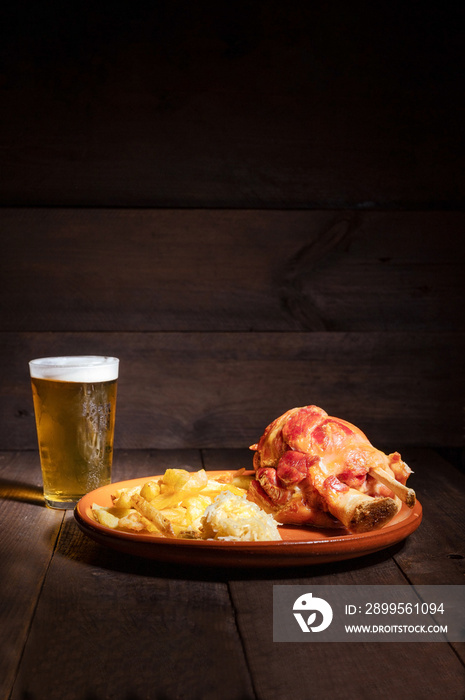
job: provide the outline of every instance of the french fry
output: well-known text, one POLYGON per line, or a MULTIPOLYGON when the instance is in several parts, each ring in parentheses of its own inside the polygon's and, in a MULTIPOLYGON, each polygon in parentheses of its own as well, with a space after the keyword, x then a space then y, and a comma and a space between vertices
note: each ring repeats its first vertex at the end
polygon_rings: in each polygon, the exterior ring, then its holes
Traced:
MULTIPOLYGON (((199 521, 206 508, 211 504, 212 500, 209 496, 205 496, 202 492, 197 495, 191 497, 185 501, 186 513, 190 526, 196 528, 196 521, 199 521)), ((200 522, 197 524, 200 525, 200 522)))
POLYGON ((163 475, 136 487, 119 489, 111 495, 113 506, 103 507, 93 503, 92 510, 93 516, 97 522, 109 528, 132 532, 148 532, 161 537, 173 537, 194 539, 202 537, 200 521, 206 509, 222 491, 230 491, 241 496, 245 490, 238 484, 245 483, 242 469, 230 475, 225 473, 216 479, 209 478, 203 469, 196 472, 190 472, 184 469, 167 469, 163 475))
POLYGON ((163 516, 167 518, 173 526, 187 527, 190 524, 188 519, 186 507, 180 505, 179 507, 163 509, 163 516))
POLYGON ((175 536, 171 523, 160 511, 149 502, 143 498, 138 494, 134 494, 131 498, 131 503, 136 510, 156 526, 161 532, 167 536, 175 536))
POLYGON ((119 528, 133 532, 140 532, 146 529, 146 523, 144 523, 141 515, 135 510, 131 510, 128 514, 119 519, 119 528))
POLYGON ((167 469, 164 474, 161 481, 163 487, 161 492, 165 492, 171 490, 173 491, 181 489, 184 485, 189 479, 191 475, 187 470, 181 469, 167 469))
POLYGON ((190 474, 189 478, 184 487, 186 490, 196 488, 201 489, 205 487, 208 481, 208 477, 204 469, 202 469, 197 472, 190 474))
POLYGON ((142 487, 140 491, 140 495, 148 501, 152 501, 156 496, 160 495, 160 485, 158 481, 152 480, 145 483, 142 487))
MULTIPOLYGON (((241 468, 234 472, 222 474, 218 476, 215 480, 217 483, 231 485, 243 490, 247 491, 250 485, 251 481, 255 478, 255 474, 252 472, 246 473, 246 468, 241 468)), ((236 495, 240 495, 239 493, 236 495)))
POLYGON ((109 528, 114 529, 118 527, 120 519, 111 513, 110 513, 108 509, 93 503, 91 507, 92 512, 99 523, 109 528))
MULTIPOLYGON (((204 489, 208 482, 208 477, 204 469, 190 475, 187 471, 188 479, 182 478, 182 486, 176 490, 163 492, 151 501, 155 508, 161 510, 167 508, 177 507, 193 496, 197 495, 204 489)), ((177 471, 175 470, 166 470, 169 471, 177 471)), ((174 484, 174 481, 169 482, 174 484)))
POLYGON ((207 483, 206 487, 202 490, 201 494, 210 497, 213 499, 220 493, 223 491, 229 491, 237 495, 241 495, 244 493, 244 489, 237 486, 232 483, 223 483, 210 479, 207 483))
POLYGON ((131 507, 127 508, 122 508, 113 506, 106 509, 113 515, 119 519, 120 519, 128 515, 135 510, 131 507))
POLYGON ((141 490, 141 486, 137 486, 130 489, 120 489, 116 491, 116 493, 111 496, 113 504, 116 507, 130 509, 131 507, 131 497, 135 494, 139 494, 141 490))
MULTIPOLYGON (((188 500, 179 506, 172 508, 165 508, 162 512, 165 517, 167 517, 171 524, 176 537, 182 539, 198 539, 200 536, 200 529, 194 527, 187 506, 188 500)), ((204 499, 206 503, 205 507, 211 503, 211 499, 204 499)))
POLYGON ((154 524, 134 509, 121 509, 112 508, 107 509, 111 514, 118 518, 118 522, 117 529, 136 532, 146 531, 152 533, 157 533, 162 537, 162 533, 158 530, 154 524))
POLYGON ((162 535, 161 531, 149 520, 144 516, 140 514, 139 514, 141 521, 145 527, 145 529, 149 532, 154 534, 158 533, 162 535))

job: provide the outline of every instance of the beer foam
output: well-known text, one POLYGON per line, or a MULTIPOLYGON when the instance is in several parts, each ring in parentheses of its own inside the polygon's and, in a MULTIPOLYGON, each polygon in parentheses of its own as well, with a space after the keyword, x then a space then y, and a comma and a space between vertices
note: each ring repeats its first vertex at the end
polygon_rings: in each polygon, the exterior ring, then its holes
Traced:
POLYGON ((31 377, 72 382, 82 382, 87 383, 117 380, 118 376, 119 360, 113 357, 99 356, 67 356, 65 357, 59 357, 41 358, 33 360, 29 362, 30 372, 31 377))

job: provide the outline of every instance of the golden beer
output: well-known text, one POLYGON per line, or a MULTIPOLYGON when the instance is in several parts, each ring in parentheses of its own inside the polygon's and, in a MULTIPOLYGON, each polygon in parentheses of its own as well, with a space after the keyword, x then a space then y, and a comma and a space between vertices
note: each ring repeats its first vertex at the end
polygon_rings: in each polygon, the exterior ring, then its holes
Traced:
POLYGON ((30 366, 32 388, 45 500, 48 506, 56 508, 72 508, 84 494, 100 486, 110 483, 112 466, 118 367, 117 358, 91 357, 48 358, 31 361, 30 366))

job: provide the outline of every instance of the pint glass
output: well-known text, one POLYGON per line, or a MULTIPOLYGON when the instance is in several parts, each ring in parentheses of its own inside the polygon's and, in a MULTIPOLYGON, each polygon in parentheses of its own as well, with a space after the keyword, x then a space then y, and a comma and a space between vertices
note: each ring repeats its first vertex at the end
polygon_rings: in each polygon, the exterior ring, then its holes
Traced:
POLYGON ((37 359, 29 362, 45 501, 48 507, 64 509, 72 508, 84 494, 100 486, 110 483, 112 466, 116 400, 119 359, 111 357, 87 356, 71 356, 37 359))

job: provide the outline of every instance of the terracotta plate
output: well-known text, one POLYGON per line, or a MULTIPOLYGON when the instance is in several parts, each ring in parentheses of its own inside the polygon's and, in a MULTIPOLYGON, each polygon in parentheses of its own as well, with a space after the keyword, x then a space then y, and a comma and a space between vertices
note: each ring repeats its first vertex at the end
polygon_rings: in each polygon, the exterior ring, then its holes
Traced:
MULTIPOLYGON (((97 489, 85 495, 75 507, 74 515, 78 525, 85 534, 100 544, 122 552, 166 562, 188 564, 200 566, 275 567, 310 565, 354 558, 375 552, 393 545, 401 541, 418 528, 422 518, 422 508, 418 501, 412 510, 404 506, 391 522, 380 530, 361 534, 352 534, 346 530, 325 530, 287 526, 280 527, 282 540, 261 542, 234 542, 170 539, 156 537, 148 533, 132 533, 113 530, 94 521, 91 512, 92 502, 104 506, 112 506, 111 496, 117 489, 135 486, 160 477, 158 475, 114 483, 97 489)), ((206 472, 212 477, 226 472, 206 472)))

